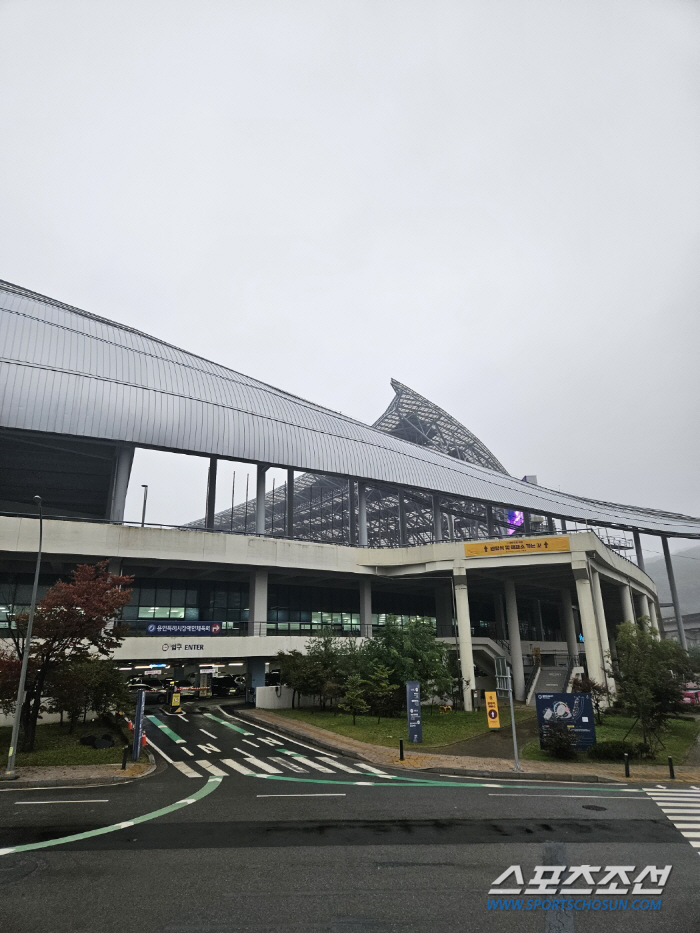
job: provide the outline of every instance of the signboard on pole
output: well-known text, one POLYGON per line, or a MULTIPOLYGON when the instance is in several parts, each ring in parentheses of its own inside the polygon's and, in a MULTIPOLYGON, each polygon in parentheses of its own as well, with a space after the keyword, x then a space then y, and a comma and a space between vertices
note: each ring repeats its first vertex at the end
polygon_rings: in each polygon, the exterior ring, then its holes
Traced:
POLYGON ((500 729, 500 720, 498 707, 497 694, 495 691, 485 691, 485 700, 487 715, 489 729, 500 729))
POLYGON ((594 712, 590 694, 584 693, 536 693, 536 706, 541 748, 546 748, 546 736, 553 726, 564 725, 575 738, 574 746, 578 749, 588 748, 596 743, 594 712))
POLYGON ((406 685, 408 728, 409 742, 414 743, 422 743, 422 725, 420 695, 420 682, 416 681, 408 681, 406 685))
POLYGON ((135 718, 134 725, 134 735, 132 751, 132 758, 135 762, 140 758, 141 740, 143 729, 143 723, 145 703, 145 690, 141 689, 137 693, 135 718))

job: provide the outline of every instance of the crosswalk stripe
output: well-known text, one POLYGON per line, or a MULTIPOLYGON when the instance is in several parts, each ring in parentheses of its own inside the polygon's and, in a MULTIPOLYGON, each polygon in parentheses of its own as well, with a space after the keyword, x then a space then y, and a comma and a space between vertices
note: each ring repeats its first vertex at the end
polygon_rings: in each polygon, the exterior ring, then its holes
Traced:
POLYGON ((348 766, 336 760, 331 759, 324 757, 319 757, 319 761, 323 762, 341 770, 348 773, 357 774, 362 773, 355 769, 348 766))
POLYGON ((304 756, 298 755, 294 755, 294 761, 323 773, 332 774, 332 770, 304 756))
POLYGON ((244 775, 249 776, 255 776, 257 773, 252 771, 233 759, 221 759, 221 763, 234 770, 244 775))
POLYGON ((687 838, 700 838, 700 832, 692 832, 682 831, 682 835, 687 838))
POLYGON ((173 761, 172 764, 182 773, 189 778, 195 778, 202 776, 196 771, 183 762, 173 761))
POLYGON ((282 743, 275 739, 267 737, 258 737, 259 741, 268 745, 276 747, 281 745, 282 743))
POLYGON ((294 772, 299 773, 309 773, 306 769, 298 765, 296 762, 288 760, 283 759, 280 757, 271 757, 270 760, 280 764, 281 767, 286 768, 294 772))
POLYGON ((209 762, 205 760, 197 760, 196 763, 206 771, 215 776, 221 776, 219 777, 227 776, 226 772, 217 767, 209 762))
POLYGON ((395 777, 386 773, 372 766, 365 764, 360 764, 358 763, 357 767, 370 772, 378 776, 389 778, 395 777))
POLYGON ((272 766, 261 760, 251 756, 248 756, 248 752, 239 751, 246 755, 246 761, 251 764, 253 764, 265 771, 271 774, 279 774, 283 773, 280 769, 272 766))

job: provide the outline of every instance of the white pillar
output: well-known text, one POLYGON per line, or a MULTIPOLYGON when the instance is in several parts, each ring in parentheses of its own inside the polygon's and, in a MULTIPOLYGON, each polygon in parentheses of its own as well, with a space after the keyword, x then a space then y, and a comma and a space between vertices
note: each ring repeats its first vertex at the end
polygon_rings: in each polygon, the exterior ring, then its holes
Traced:
POLYGON ((360 582, 360 633, 361 637, 368 638, 372 638, 372 610, 371 587, 371 580, 363 578, 360 582))
POLYGON ((515 585, 512 580, 506 580, 504 585, 509 645, 510 649, 513 684, 514 700, 525 701, 525 682, 523 661, 516 596, 515 585))
POLYGON ((601 645, 598 633, 593 598, 592 587, 587 575, 576 574, 576 583, 578 604, 588 672, 590 679, 605 687, 606 681, 603 665, 601 645))
POLYGON ((466 573, 454 573, 455 599, 458 647, 460 658, 460 669, 463 687, 465 711, 473 708, 471 691, 475 686, 473 653, 466 573))
POLYGON ((561 597, 561 607, 568 654, 570 658, 578 656, 579 652, 579 645, 577 638, 574 614, 570 589, 567 587, 561 589, 560 593, 561 597))
POLYGON ((607 675, 607 670, 611 663, 612 656, 607 628, 606 618, 599 573, 591 567, 592 589, 600 642, 603 658, 603 667, 605 675, 605 679, 602 683, 606 683, 610 692, 615 692, 615 687, 614 680, 607 675))
POLYGON ((632 597, 628 583, 620 585, 620 592, 623 622, 635 622, 636 620, 632 597))
POLYGON ((133 464, 134 450, 133 446, 122 445, 116 449, 109 508, 106 516, 109 521, 119 523, 123 522, 126 498, 131 469, 133 464))
POLYGON ((255 528, 256 534, 265 535, 265 504, 266 482, 266 474, 268 467, 262 464, 257 464, 256 485, 256 505, 255 528))
POLYGON ((654 599, 648 599, 650 626, 651 630, 657 637, 661 637, 659 622, 656 609, 656 603, 654 599))
POLYGON ((268 573, 267 569, 256 568, 250 575, 249 590, 249 608, 248 635, 267 635, 268 593, 268 573))
POLYGON ((363 482, 358 482, 358 542, 360 546, 368 546, 367 512, 366 488, 363 482))
POLYGON ((667 537, 661 536, 662 545, 666 566, 674 612, 675 619, 680 643, 683 648, 687 650, 687 643, 680 603, 670 551, 667 537))
POLYGON ((643 629, 649 626, 650 613, 649 610, 649 601, 646 595, 642 593, 637 593, 636 596, 638 607, 637 620, 643 619, 644 621, 639 623, 643 629))
POLYGON ((440 510, 439 499, 437 495, 433 494, 432 499, 433 541, 435 542, 440 542, 443 540, 442 531, 442 514, 440 510))

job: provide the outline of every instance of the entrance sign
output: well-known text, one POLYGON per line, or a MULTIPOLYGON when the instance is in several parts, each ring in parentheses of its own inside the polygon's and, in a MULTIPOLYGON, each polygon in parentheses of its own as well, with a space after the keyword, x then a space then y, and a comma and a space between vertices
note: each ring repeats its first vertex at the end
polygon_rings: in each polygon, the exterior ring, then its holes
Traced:
POLYGON ((575 739, 575 748, 584 749, 596 744, 595 725, 593 707, 590 694, 584 693, 536 693, 536 704, 538 723, 540 734, 540 748, 545 748, 548 733, 554 725, 565 725, 575 739))
POLYGON ((466 542, 464 548, 466 557, 480 557, 503 556, 530 554, 541 554, 555 552, 570 551, 569 537, 565 535, 558 536, 549 536, 488 541, 466 542))
POLYGON ((422 743, 422 726, 420 696, 420 682, 416 681, 408 681, 406 685, 408 728, 409 742, 414 743, 422 743))
POLYGON ((140 757, 141 741, 143 730, 143 725, 145 702, 145 689, 140 689, 137 693, 135 718, 134 725, 134 734, 132 750, 132 760, 137 761, 140 757))
POLYGON ((500 729, 500 721, 497 698, 497 693, 493 691, 485 691, 485 700, 488 722, 489 729, 500 729))
POLYGON ((222 626, 220 622, 210 623, 195 623, 185 622, 181 623, 169 621, 164 623, 158 622, 149 622, 146 627, 147 634, 152 635, 174 635, 178 636, 195 635, 218 635, 222 634, 222 626))

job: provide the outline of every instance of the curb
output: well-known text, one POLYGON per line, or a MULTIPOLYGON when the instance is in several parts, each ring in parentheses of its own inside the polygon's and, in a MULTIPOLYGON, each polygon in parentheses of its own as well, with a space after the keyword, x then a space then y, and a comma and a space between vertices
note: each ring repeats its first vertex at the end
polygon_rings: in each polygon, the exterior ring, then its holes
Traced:
POLYGON ((155 758, 149 749, 144 749, 150 763, 146 771, 136 775, 115 775, 111 777, 73 778, 48 780, 33 780, 29 781, 20 779, 14 780, 5 780, 0 777, 0 784, 4 784, 13 789, 25 789, 35 787, 77 787, 91 785, 113 785, 126 783, 148 777, 155 771, 157 766, 155 758))
MULTIPOLYGON (((279 723, 277 719, 268 720, 257 716, 251 710, 238 710, 235 715, 254 724, 267 725, 276 729, 282 734, 295 739, 303 739, 316 745, 323 750, 340 753, 346 757, 382 765, 412 773, 433 773, 482 778, 518 779, 548 782, 617 784, 632 783, 657 783, 660 779, 640 776, 625 780, 622 776, 618 779, 602 775, 549 772, 516 772, 512 770, 481 770, 469 768, 440 767, 432 766, 417 768, 407 768, 398 763, 388 765, 384 762, 378 762, 368 755, 296 729, 292 724, 285 722, 279 723)), ((663 782, 672 784, 697 783, 690 779, 676 777, 672 783, 668 778, 663 782)), ((222 712, 227 713, 223 707, 218 707, 222 712)))

